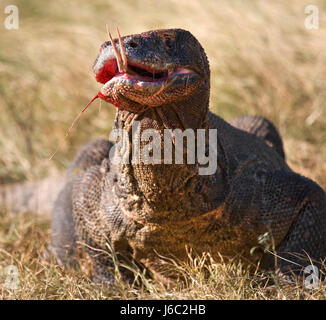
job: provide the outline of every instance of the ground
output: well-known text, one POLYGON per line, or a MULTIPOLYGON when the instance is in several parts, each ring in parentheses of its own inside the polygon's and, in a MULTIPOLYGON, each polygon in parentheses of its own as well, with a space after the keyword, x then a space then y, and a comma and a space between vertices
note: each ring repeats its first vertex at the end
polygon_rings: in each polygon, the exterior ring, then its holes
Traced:
MULTIPOLYGON (((108 137, 115 111, 112 105, 95 102, 80 119, 79 123, 66 139, 65 134, 76 115, 97 92, 100 86, 95 82, 91 67, 101 45, 107 38, 105 27, 106 22, 113 30, 117 23, 123 34, 137 33, 156 28, 184 28, 192 32, 202 44, 208 55, 212 72, 211 109, 227 120, 239 115, 256 114, 265 116, 275 123, 283 137, 288 162, 292 169, 315 180, 326 189, 326 110, 324 105, 326 93, 325 71, 326 59, 326 5, 324 1, 313 1, 319 10, 319 30, 305 29, 305 7, 311 3, 307 0, 275 1, 193 1, 179 0, 155 1, 146 0, 104 1, 58 1, 46 3, 40 0, 5 1, 0 4, 1 13, 8 4, 16 4, 19 10, 19 30, 6 30, 1 22, 0 81, 0 184, 33 180, 64 170, 80 145, 91 137, 108 137), (58 147, 58 151, 50 162, 49 157, 58 147)), ((98 298, 189 299, 325 299, 325 285, 311 291, 298 286, 283 287, 266 279, 271 276, 260 272, 250 274, 245 267, 236 263, 213 263, 206 267, 202 266, 204 258, 193 257, 189 265, 176 267, 187 281, 177 283, 176 288, 163 288, 147 279, 131 288, 121 282, 110 291, 91 282, 91 264, 85 256, 80 259, 76 269, 63 270, 53 262, 46 261, 44 256, 49 238, 50 218, 46 215, 18 215, 2 210, 0 216, 0 298, 37 299, 91 299, 98 298), (18 268, 20 282, 17 290, 4 289, 8 264, 18 268)))

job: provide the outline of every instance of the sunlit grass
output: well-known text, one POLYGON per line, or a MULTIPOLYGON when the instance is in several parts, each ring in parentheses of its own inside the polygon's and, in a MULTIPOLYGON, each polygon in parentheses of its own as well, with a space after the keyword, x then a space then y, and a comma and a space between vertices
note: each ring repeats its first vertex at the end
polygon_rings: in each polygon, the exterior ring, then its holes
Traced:
MULTIPOLYGON (((101 43, 106 40, 105 23, 113 27, 117 24, 123 34, 136 33, 156 28, 183 28, 189 30, 199 39, 206 51, 211 65, 211 109, 226 119, 242 114, 260 114, 274 121, 284 138, 287 157, 290 166, 298 172, 315 180, 326 188, 326 114, 325 110, 326 92, 325 70, 326 62, 326 7, 323 1, 314 1, 319 8, 319 30, 305 30, 304 25, 304 8, 311 2, 303 0, 294 1, 220 1, 206 0, 198 1, 174 0, 76 1, 6 0, 0 4, 1 11, 8 4, 16 4, 20 11, 20 29, 15 31, 5 30, 2 22, 0 26, 0 184, 37 179, 65 169, 81 144, 92 137, 107 137, 111 129, 115 111, 113 106, 96 102, 86 112, 68 138, 64 137, 74 118, 99 89, 92 73, 92 67, 101 43), (48 157, 59 147, 58 151, 51 162, 48 157)), ((75 270, 64 270, 52 262, 47 262, 43 256, 49 240, 49 218, 37 216, 17 216, 2 213, 0 223, 0 266, 16 265, 20 273, 20 288, 12 292, 0 287, 0 298, 62 299, 131 298, 268 299, 325 298, 324 288, 313 292, 306 291, 299 287, 278 288, 263 279, 269 276, 262 273, 251 274, 241 265, 234 263, 215 263, 208 269, 208 277, 204 278, 197 266, 182 266, 182 272, 188 280, 174 288, 164 289, 150 280, 137 287, 127 288, 122 283, 113 290, 99 287, 91 281, 91 264, 84 256, 75 270)))
POLYGON ((133 269, 138 281, 130 284, 123 282, 116 273, 117 283, 111 288, 92 282, 92 266, 87 256, 83 253, 75 268, 64 269, 56 264, 53 258, 49 259, 45 257, 50 234, 49 219, 41 216, 11 215, 7 213, 1 212, 0 217, 0 299, 263 299, 326 299, 326 284, 322 283, 318 289, 310 290, 305 289, 302 283, 293 284, 277 283, 273 274, 260 271, 253 271, 239 262, 213 262, 208 254, 199 257, 189 252, 189 261, 185 263, 178 263, 172 260, 167 260, 170 265, 180 277, 175 281, 173 286, 165 287, 159 282, 155 282, 135 268, 133 269), (17 267, 19 284, 16 290, 6 289, 4 285, 8 275, 4 271, 9 264, 17 267))

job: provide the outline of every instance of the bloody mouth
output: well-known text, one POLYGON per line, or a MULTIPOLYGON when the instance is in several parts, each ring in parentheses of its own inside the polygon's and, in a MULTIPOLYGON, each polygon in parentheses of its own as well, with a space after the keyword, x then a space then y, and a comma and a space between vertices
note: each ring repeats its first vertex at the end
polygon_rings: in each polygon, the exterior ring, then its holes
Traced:
POLYGON ((106 83, 116 76, 122 76, 127 79, 131 78, 136 80, 149 82, 164 81, 168 78, 169 70, 159 70, 148 67, 140 64, 136 64, 131 62, 128 62, 127 70, 124 72, 119 72, 117 62, 115 58, 111 58, 113 59, 108 60, 96 76, 96 80, 104 85, 106 83))

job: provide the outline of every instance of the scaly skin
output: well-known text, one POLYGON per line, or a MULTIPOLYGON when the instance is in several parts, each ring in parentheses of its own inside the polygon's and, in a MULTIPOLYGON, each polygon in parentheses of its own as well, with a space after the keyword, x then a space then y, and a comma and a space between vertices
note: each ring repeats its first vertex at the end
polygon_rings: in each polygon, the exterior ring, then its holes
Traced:
MULTIPOLYGON (((220 254, 226 257, 238 257, 251 262, 257 262, 260 258, 265 267, 274 267, 274 257, 260 249, 252 256, 249 251, 254 247, 264 248, 258 241, 259 236, 268 232, 270 245, 274 246, 278 255, 277 266, 284 274, 293 271, 298 273, 311 262, 304 258, 307 252, 313 260, 318 261, 326 256, 326 197, 324 192, 316 183, 291 171, 284 159, 282 141, 273 125, 261 117, 246 117, 232 121, 233 126, 208 111, 210 83, 210 74, 208 61, 201 45, 189 32, 178 29, 151 31, 122 38, 128 62, 127 72, 118 74, 111 42, 104 43, 94 65, 95 76, 103 85, 98 95, 118 108, 114 128, 125 129, 130 133, 127 139, 131 142, 137 140, 145 129, 152 128, 161 132, 165 129, 217 129, 217 143, 214 147, 218 165, 216 173, 211 175, 198 175, 199 164, 125 164, 121 160, 126 150, 115 150, 113 161, 108 157, 113 144, 104 140, 90 141, 80 152, 70 168, 65 189, 59 196, 53 211, 53 247, 56 254, 63 263, 69 262, 76 238, 85 244, 94 262, 96 280, 111 283, 114 279, 110 272, 112 261, 109 247, 118 255, 146 267, 158 278, 169 278, 174 276, 160 260, 159 255, 187 260, 186 246, 191 247, 198 253, 209 252, 217 260, 220 254), (152 81, 139 75, 141 70, 129 68, 133 66, 161 75, 152 81), (130 127, 135 120, 140 121, 140 130, 132 137, 130 127)), ((121 50, 119 43, 115 40, 117 47, 121 50)), ((141 142, 140 150, 146 145, 141 142)))

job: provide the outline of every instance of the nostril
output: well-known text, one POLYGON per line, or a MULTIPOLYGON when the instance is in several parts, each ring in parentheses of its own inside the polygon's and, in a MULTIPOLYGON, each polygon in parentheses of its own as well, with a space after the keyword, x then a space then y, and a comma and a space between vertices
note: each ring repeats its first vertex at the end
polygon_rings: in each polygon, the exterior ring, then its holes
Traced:
POLYGON ((134 48, 138 46, 138 43, 132 40, 128 42, 128 45, 132 48, 134 48))

